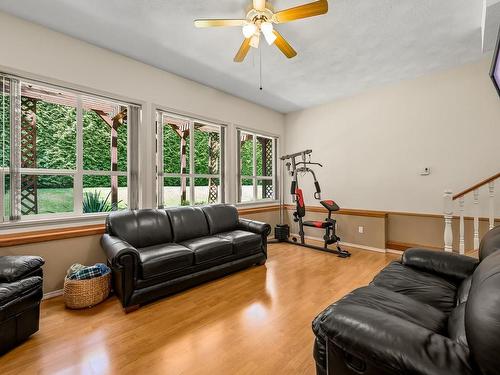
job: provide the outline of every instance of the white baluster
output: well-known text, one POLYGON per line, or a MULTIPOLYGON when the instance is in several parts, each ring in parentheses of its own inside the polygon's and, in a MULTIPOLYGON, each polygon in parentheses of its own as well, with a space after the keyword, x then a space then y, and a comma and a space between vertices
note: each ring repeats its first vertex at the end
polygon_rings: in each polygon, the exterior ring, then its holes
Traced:
POLYGON ((464 204, 465 200, 463 196, 459 198, 460 216, 460 229, 459 246, 459 250, 460 254, 464 254, 465 252, 465 236, 464 232, 465 232, 464 226, 465 228, 464 221, 464 204))
POLYGON ((489 184, 489 230, 493 229, 495 220, 495 191, 494 193, 495 187, 495 183, 496 182, 492 181, 489 184))
POLYGON ((453 252, 453 234, 452 229, 453 207, 452 192, 448 190, 444 192, 444 217, 445 221, 444 240, 444 247, 445 251, 449 252, 453 252))
POLYGON ((479 247, 479 189, 475 189, 473 194, 474 198, 474 246, 474 250, 477 250, 479 247))

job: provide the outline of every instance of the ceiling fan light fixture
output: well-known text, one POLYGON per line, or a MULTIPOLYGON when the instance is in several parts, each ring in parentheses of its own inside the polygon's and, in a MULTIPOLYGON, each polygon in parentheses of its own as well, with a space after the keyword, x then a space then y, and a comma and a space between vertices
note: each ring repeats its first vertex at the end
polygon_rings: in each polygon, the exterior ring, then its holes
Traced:
POLYGON ((257 26, 253 23, 249 23, 245 25, 244 25, 242 29, 243 34, 245 38, 249 38, 253 36, 257 30, 257 26))
POLYGON ((268 44, 271 45, 274 43, 277 38, 273 31, 275 31, 271 22, 263 22, 261 25, 261 30, 268 44))
POLYGON ((255 34, 251 37, 250 42, 250 46, 257 49, 259 46, 260 38, 260 34, 255 34))

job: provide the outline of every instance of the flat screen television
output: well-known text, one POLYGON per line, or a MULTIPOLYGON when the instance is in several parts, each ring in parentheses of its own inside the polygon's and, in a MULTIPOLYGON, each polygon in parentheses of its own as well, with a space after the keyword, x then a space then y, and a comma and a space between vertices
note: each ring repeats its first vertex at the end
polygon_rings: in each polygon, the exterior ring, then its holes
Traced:
POLYGON ((499 31, 495 51, 491 68, 490 72, 490 76, 496 89, 499 96, 500 96, 500 60, 499 56, 500 52, 500 29, 499 31))

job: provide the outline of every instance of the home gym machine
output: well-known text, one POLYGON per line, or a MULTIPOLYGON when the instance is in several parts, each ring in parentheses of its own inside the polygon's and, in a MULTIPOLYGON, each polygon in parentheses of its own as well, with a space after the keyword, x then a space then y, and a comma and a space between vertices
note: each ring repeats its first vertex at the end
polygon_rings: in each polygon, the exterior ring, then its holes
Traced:
POLYGON ((322 167, 322 164, 311 161, 311 156, 312 150, 307 150, 288 155, 285 155, 280 158, 282 173, 280 174, 281 178, 280 211, 280 223, 275 228, 275 242, 286 242, 317 250, 324 251, 336 254, 340 257, 346 258, 351 255, 348 251, 341 249, 338 243, 340 239, 336 234, 336 220, 332 218, 332 213, 340 209, 338 205, 332 200, 321 200, 320 203, 328 212, 328 217, 322 221, 304 221, 306 210, 303 193, 299 186, 298 176, 307 174, 308 173, 312 175, 315 187, 314 198, 320 201, 321 197, 321 189, 315 173, 311 166, 317 166, 322 167), (292 241, 290 241, 290 227, 284 223, 284 211, 285 207, 283 190, 284 174, 284 165, 286 165, 287 172, 292 178, 290 192, 296 205, 296 207, 293 217, 294 222, 298 223, 300 243, 296 237, 292 237, 292 241), (324 243, 323 247, 313 245, 305 243, 305 238, 304 227, 323 229, 324 233, 323 237, 324 243), (336 244, 336 249, 331 249, 327 247, 332 244, 336 244), (296 158, 300 158, 299 162, 296 158))

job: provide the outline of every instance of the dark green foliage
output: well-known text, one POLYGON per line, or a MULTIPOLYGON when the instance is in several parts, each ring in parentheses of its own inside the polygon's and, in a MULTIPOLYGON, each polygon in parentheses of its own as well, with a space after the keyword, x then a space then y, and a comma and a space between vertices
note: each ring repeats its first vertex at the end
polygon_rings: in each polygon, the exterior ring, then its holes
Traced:
POLYGON ((85 192, 83 199, 83 212, 87 213, 110 212, 117 209, 118 204, 122 203, 120 201, 116 206, 110 202, 110 196, 111 192, 104 198, 101 197, 101 192, 96 190, 93 192, 85 192))
MULTIPOLYGON (((170 126, 164 126, 164 173, 181 173, 181 162, 180 149, 181 139, 170 126)), ((195 130, 194 139, 196 147, 194 156, 195 174, 219 174, 218 168, 214 171, 210 171, 209 164, 209 141, 210 133, 202 131, 195 130)), ((180 179, 169 178, 171 179, 165 179, 165 186, 180 186, 180 179)), ((190 151, 189 136, 186 143, 186 156, 187 160, 186 169, 186 173, 189 173, 189 155, 190 151)), ((208 186, 208 179, 204 178, 199 178, 195 181, 197 186, 208 186)), ((220 147, 215 156, 220 162, 220 147)), ((217 134, 215 139, 220 142, 220 136, 217 134)))
MULTIPOLYGON (((10 99, 8 95, 0 93, 0 167, 8 167, 10 158, 9 150, 10 138, 10 99)), ((0 81, 1 84, 1 78, 0 81)))

